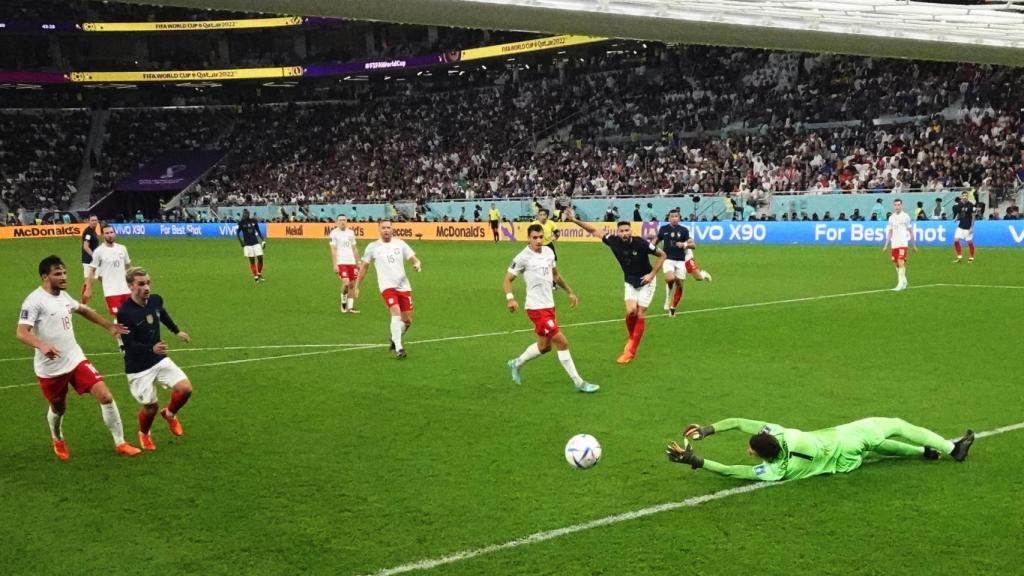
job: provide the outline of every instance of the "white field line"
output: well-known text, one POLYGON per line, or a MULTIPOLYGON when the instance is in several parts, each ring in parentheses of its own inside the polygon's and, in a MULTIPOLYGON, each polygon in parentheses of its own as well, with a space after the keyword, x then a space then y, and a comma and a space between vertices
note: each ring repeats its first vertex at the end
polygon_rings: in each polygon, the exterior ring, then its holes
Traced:
MULTIPOLYGON (((216 347, 178 348, 173 349, 173 353, 212 351, 249 350, 282 349, 321 348, 371 347, 380 347, 381 343, 338 343, 336 344, 295 344, 273 345, 241 346, 216 347)), ((121 351, 115 352, 97 352, 85 353, 88 358, 100 356, 122 355, 121 351)), ((15 358, 0 358, 0 362, 21 361, 33 360, 33 357, 19 357, 15 358)))
MULTIPOLYGON (((429 570, 436 567, 549 540, 601 527, 637 519, 668 511, 697 506, 701 504, 763 489, 781 486, 793 480, 776 482, 762 482, 752 483, 703 495, 691 497, 681 501, 669 502, 632 511, 608 516, 590 521, 561 528, 533 533, 524 537, 498 544, 460 551, 446 556, 430 559, 426 559, 376 571, 366 576, 391 576, 416 571, 429 570)), ((976 433, 976 438, 984 438, 1018 430, 1024 429, 1024 422, 976 433)))
POLYGON ((1024 289, 1024 286, 1008 285, 990 285, 968 284, 961 284, 942 283, 933 285, 931 286, 944 287, 954 287, 977 288, 1006 289, 1013 289, 1020 290, 1024 289))

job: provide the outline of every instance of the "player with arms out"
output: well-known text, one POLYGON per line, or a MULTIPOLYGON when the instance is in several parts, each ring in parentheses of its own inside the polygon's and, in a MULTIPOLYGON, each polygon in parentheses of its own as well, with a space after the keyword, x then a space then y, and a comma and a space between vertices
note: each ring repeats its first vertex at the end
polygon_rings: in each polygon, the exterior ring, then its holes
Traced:
POLYGON ((976 205, 970 201, 968 192, 964 191, 961 196, 960 210, 957 216, 958 225, 954 235, 954 247, 956 255, 954 263, 958 263, 962 262, 962 249, 961 240, 966 241, 968 246, 969 256, 968 262, 973 264, 975 253, 975 245, 973 241, 973 231, 976 220, 976 205))
POLYGON ((379 290, 391 315, 390 328, 390 350, 394 352, 398 359, 406 358, 407 354, 402 343, 402 336, 411 327, 413 307, 411 285, 406 274, 404 264, 406 260, 411 261, 414 269, 419 273, 423 267, 411 247, 401 239, 393 238, 392 221, 383 219, 379 223, 380 238, 366 246, 355 281, 355 298, 359 297, 359 286, 365 278, 370 263, 373 262, 377 273, 379 290))
POLYGON ((633 361, 645 330, 646 320, 646 312, 653 298, 655 288, 656 270, 661 268, 666 258, 666 254, 644 239, 632 235, 632 225, 624 221, 618 222, 616 233, 603 234, 587 223, 579 220, 572 209, 568 208, 566 212, 567 219, 573 222, 595 237, 600 237, 603 243, 611 249, 621 267, 624 274, 626 321, 628 339, 623 352, 617 359, 617 363, 624 364, 633 361), (653 254, 657 259, 652 268, 649 258, 653 254))
POLYGON ((809 432, 779 426, 771 423, 740 418, 729 418, 708 426, 689 425, 683 433, 688 439, 699 440, 716 433, 737 429, 750 435, 747 451, 748 455, 763 460, 759 465, 726 465, 698 456, 687 442, 683 448, 673 441, 665 450, 671 462, 688 464, 695 469, 701 468, 732 478, 768 481, 790 480, 825 474, 848 473, 860 467, 869 451, 882 456, 915 457, 933 460, 947 454, 960 463, 965 459, 975 438, 974 432, 968 429, 963 437, 955 442, 950 442, 934 432, 897 418, 866 418, 831 428, 809 432), (893 439, 901 438, 911 443, 893 439))
POLYGON ((891 259, 897 269, 898 281, 897 286, 892 290, 899 291, 907 289, 906 265, 908 245, 912 245, 915 252, 917 251, 916 241, 914 237, 914 228, 911 218, 902 208, 902 200, 896 199, 893 203, 893 212, 889 217, 886 229, 886 242, 883 248, 883 253, 891 247, 891 259))
POLYGON ((666 257, 662 270, 666 284, 665 308, 673 318, 684 291, 684 280, 687 273, 691 274, 696 280, 711 282, 712 278, 710 274, 701 269, 693 257, 693 250, 696 246, 687 227, 680 225, 680 213, 676 210, 671 210, 668 215, 668 223, 659 229, 655 244, 661 241, 666 257))
POLYGON ((131 290, 131 297, 123 306, 118 314, 118 322, 130 331, 124 338, 124 352, 125 370, 131 393, 143 407, 138 415, 140 445, 146 450, 157 450, 150 434, 152 424, 159 409, 155 383, 172 390, 170 401, 164 410, 159 411, 175 436, 183 436, 183 427, 176 416, 192 395, 192 386, 186 375, 167 355, 168 348, 159 335, 161 322, 184 343, 190 342, 190 336, 178 328, 164 307, 161 296, 151 293, 151 280, 146 270, 136 267, 127 271, 126 278, 131 290))
POLYGON ((130 264, 130 258, 125 246, 115 242, 116 234, 112 225, 107 224, 102 227, 104 243, 94 250, 92 260, 86 280, 86 288, 82 299, 90 298, 92 294, 92 284, 93 278, 98 276, 101 280, 107 308, 111 317, 116 318, 120 306, 130 298, 130 291, 125 280, 125 274, 130 264))
POLYGON ((86 293, 87 288, 89 284, 87 280, 91 271, 90 267, 94 250, 99 246, 99 233, 98 229, 99 221, 96 215, 91 214, 88 219, 88 223, 81 237, 82 241, 81 260, 83 267, 83 283, 81 291, 82 297, 81 303, 86 304, 88 300, 86 293))
POLYGON ((577 297, 559 273, 554 252, 548 247, 543 245, 545 230, 538 222, 528 226, 529 244, 513 260, 504 278, 503 284, 509 312, 517 312, 518 304, 512 291, 512 283, 517 276, 523 276, 527 291, 525 306, 527 315, 534 325, 537 342, 531 345, 517 358, 509 360, 507 364, 510 370, 513 383, 521 384, 520 369, 525 363, 550 351, 553 344, 557 351, 558 359, 578 390, 585 393, 597 392, 599 386, 586 382, 579 376, 570 352, 568 340, 557 324, 552 285, 557 283, 566 293, 571 307, 575 308, 578 302, 577 297))
POLYGON ((263 251, 266 241, 261 232, 257 221, 251 217, 248 210, 244 209, 236 231, 237 236, 243 248, 243 255, 248 258, 253 279, 255 283, 263 282, 263 251))
POLYGON ((66 292, 67 276, 64 264, 58 256, 51 255, 41 261, 38 270, 43 285, 29 294, 22 304, 16 335, 19 341, 35 349, 34 368, 42 392, 49 404, 47 416, 54 451, 59 460, 67 460, 70 456, 61 428, 69 385, 80 395, 88 393, 99 402, 103 421, 111 432, 117 454, 136 457, 141 451, 124 440, 122 421, 116 403, 101 376, 86 357, 75 339, 71 314, 75 312, 116 336, 127 333, 125 327, 108 321, 90 308, 73 300, 66 292))
POLYGON ((359 313, 354 307, 355 299, 352 290, 357 273, 357 265, 359 257, 354 231, 347 227, 348 217, 340 214, 336 219, 336 225, 330 234, 329 241, 331 249, 332 260, 342 284, 340 309, 342 313, 359 313))

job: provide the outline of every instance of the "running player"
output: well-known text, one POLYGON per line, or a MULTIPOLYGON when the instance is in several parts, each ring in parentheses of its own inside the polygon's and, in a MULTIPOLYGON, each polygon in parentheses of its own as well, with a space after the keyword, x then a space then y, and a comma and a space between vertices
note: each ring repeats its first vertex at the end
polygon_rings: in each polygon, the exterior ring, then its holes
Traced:
POLYGON ((402 336, 411 327, 413 307, 411 285, 406 274, 404 264, 406 260, 411 261, 414 269, 419 273, 423 267, 411 247, 401 239, 393 238, 392 221, 383 219, 379 223, 380 238, 366 246, 355 281, 354 297, 359 298, 359 286, 365 278, 370 262, 374 263, 377 274, 379 290, 391 315, 390 328, 390 350, 394 352, 398 359, 406 358, 407 354, 402 343, 402 336))
POLYGON ((94 250, 92 261, 89 267, 83 299, 89 299, 92 294, 92 284, 93 278, 98 276, 102 282, 102 286, 108 311, 112 318, 116 318, 121 305, 130 298, 130 291, 126 282, 125 273, 129 267, 130 259, 126 246, 115 242, 116 234, 113 225, 105 224, 102 228, 104 243, 94 250))
POLYGON ((675 316, 676 310, 684 292, 684 281, 686 273, 690 273, 698 281, 712 281, 711 275, 701 269, 693 257, 694 242, 687 227, 680 225, 680 214, 678 210, 671 210, 668 215, 668 223, 659 229, 656 242, 661 242, 666 258, 662 270, 666 284, 665 309, 669 311, 670 316, 675 316))
POLYGON ((737 465, 729 466, 697 456, 689 445, 683 448, 673 441, 665 451, 672 462, 688 464, 695 469, 702 468, 726 476, 740 479, 770 481, 798 479, 818 475, 850 472, 860 467, 867 453, 872 452, 884 456, 921 457, 934 461, 944 454, 961 463, 966 458, 975 438, 974 432, 969 429, 961 439, 951 442, 931 431, 897 418, 868 418, 831 428, 810 432, 780 426, 766 422, 731 417, 709 426, 689 425, 683 434, 690 439, 699 440, 715 433, 736 429, 751 435, 747 451, 749 455, 762 459, 762 464, 751 466, 737 465), (909 444, 892 438, 904 438, 909 444))
POLYGON ((616 361, 621 364, 627 364, 633 360, 645 330, 646 312, 654 295, 656 270, 661 268, 666 258, 666 254, 644 239, 632 236, 632 225, 628 222, 622 221, 617 223, 617 232, 603 234, 587 223, 578 219, 572 209, 568 208, 566 212, 567 219, 575 223, 594 237, 601 237, 603 243, 610 248, 621 266, 625 280, 625 295, 626 323, 628 339, 623 352, 616 361), (649 259, 650 255, 656 255, 656 263, 652 266, 649 259))
POLYGON ((131 331, 124 338, 124 352, 125 369, 131 393, 143 406, 138 415, 140 445, 146 450, 157 450, 150 434, 152 423, 159 409, 155 383, 172 390, 170 401, 160 414, 168 424, 172 435, 183 436, 183 428, 176 415, 192 395, 192 386, 186 375, 167 355, 168 347, 160 338, 161 322, 184 343, 190 342, 190 336, 178 328, 164 307, 162 297, 151 293, 151 280, 145 269, 134 267, 125 274, 131 290, 131 298, 126 301, 118 314, 118 322, 131 331))
POLYGON ((960 210, 957 216, 958 224, 954 236, 954 246, 956 257, 953 263, 960 263, 962 260, 962 251, 961 240, 965 240, 968 246, 969 254, 968 262, 973 264, 975 252, 975 246, 973 240, 973 231, 976 219, 975 206, 970 200, 968 192, 964 191, 961 196, 960 210))
POLYGON ((495 203, 491 203, 490 209, 488 211, 488 220, 493 236, 493 242, 499 242, 499 229, 501 214, 495 203))
POLYGON ((902 200, 896 199, 893 203, 893 212, 889 217, 886 232, 886 242, 882 249, 884 253, 891 245, 891 259, 897 269, 898 281, 897 286, 892 290, 899 291, 907 289, 906 266, 908 244, 912 245, 916 253, 917 249, 916 242, 914 236, 914 227, 909 215, 902 209, 902 200))
POLYGON ((355 300, 351 289, 357 273, 357 264, 359 257, 354 230, 347 228, 347 216, 339 215, 336 220, 336 227, 331 231, 329 241, 331 249, 332 260, 342 284, 340 309, 342 313, 359 313, 354 307, 355 300))
POLYGON ((244 209, 236 231, 237 236, 243 248, 243 255, 248 258, 253 279, 255 283, 263 282, 263 252, 266 242, 260 230, 258 222, 250 217, 248 209, 244 209))
POLYGON ((101 376, 86 357, 75 339, 71 313, 75 312, 116 336, 127 333, 124 326, 111 323, 88 307, 75 301, 66 292, 67 272, 59 256, 51 255, 41 261, 37 268, 43 285, 29 294, 22 304, 16 335, 19 341, 35 349, 34 369, 43 394, 49 404, 47 415, 53 449, 58 459, 67 460, 70 456, 61 429, 69 384, 79 395, 89 393, 99 402, 103 421, 111 432, 117 453, 127 456, 137 456, 141 451, 124 440, 122 421, 116 403, 101 376))
POLYGON ((545 230, 541 224, 533 223, 528 227, 529 243, 514 259, 505 276, 503 283, 509 311, 513 313, 519 308, 512 290, 512 282, 518 276, 522 275, 527 288, 525 306, 527 315, 534 325, 537 342, 531 345, 517 358, 509 360, 507 364, 510 370, 513 383, 521 384, 520 368, 527 362, 549 352, 554 344, 560 362, 579 392, 590 393, 596 392, 600 387, 585 381, 579 376, 570 352, 568 340, 557 324, 552 285, 557 283, 566 293, 571 307, 575 308, 578 302, 577 297, 557 270, 554 251, 543 245, 545 230))
POLYGON ((83 267, 83 283, 81 291, 82 297, 81 303, 86 304, 88 300, 86 294, 88 283, 87 279, 89 275, 93 252, 100 244, 98 227, 99 221, 96 215, 89 215, 88 224, 82 234, 82 243, 81 260, 83 267))

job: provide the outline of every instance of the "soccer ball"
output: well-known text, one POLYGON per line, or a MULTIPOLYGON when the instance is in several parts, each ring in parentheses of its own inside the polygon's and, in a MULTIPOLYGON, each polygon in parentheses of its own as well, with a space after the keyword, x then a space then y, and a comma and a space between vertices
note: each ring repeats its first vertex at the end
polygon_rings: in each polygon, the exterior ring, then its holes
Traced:
POLYGON ((587 469, 593 467, 600 461, 602 453, 602 448, 598 441, 592 436, 588 434, 578 434, 570 438, 565 447, 564 455, 567 462, 572 466, 579 469, 587 469))

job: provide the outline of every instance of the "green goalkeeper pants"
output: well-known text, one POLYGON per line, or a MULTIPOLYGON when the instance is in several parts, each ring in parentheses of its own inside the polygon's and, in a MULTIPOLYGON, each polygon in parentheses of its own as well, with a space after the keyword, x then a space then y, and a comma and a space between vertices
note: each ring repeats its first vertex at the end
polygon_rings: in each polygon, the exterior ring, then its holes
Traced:
POLYGON ((936 433, 924 428, 916 426, 898 418, 875 417, 856 421, 836 427, 839 443, 839 451, 836 467, 838 472, 847 472, 860 466, 866 453, 871 451, 888 456, 920 456, 923 452, 923 447, 930 447, 944 454, 949 454, 952 450, 952 444, 936 433), (910 443, 893 440, 894 437, 904 438, 910 443))

